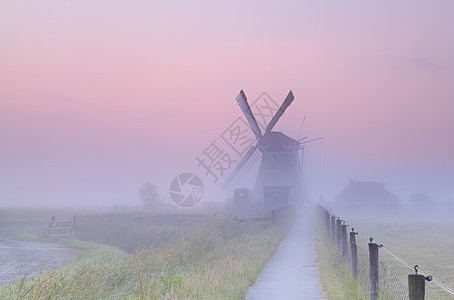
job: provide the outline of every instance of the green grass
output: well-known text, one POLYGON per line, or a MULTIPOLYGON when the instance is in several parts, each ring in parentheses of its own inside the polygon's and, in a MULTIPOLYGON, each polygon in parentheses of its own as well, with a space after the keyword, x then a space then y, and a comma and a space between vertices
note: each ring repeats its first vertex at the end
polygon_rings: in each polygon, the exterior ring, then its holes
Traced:
MULTIPOLYGON (((369 237, 373 237, 375 242, 379 244, 383 244, 385 248, 395 255, 403 259, 412 266, 418 264, 420 269, 424 272, 431 275, 437 280, 445 284, 451 288, 454 288, 454 266, 453 262, 454 254, 454 223, 433 223, 413 221, 375 221, 371 220, 367 221, 359 220, 354 223, 359 234, 358 245, 367 250, 367 241, 369 237)), ((408 284, 408 275, 415 273, 396 260, 384 250, 379 250, 379 259, 392 268, 404 283, 408 284)), ((426 299, 454 299, 454 297, 431 282, 426 282, 426 299)))
POLYGON ((142 215, 131 213, 133 214, 125 214, 85 215, 77 217, 74 234, 76 239, 111 245, 132 254, 143 246, 151 244, 156 247, 166 244, 176 239, 181 238, 190 233, 204 226, 209 217, 202 215, 186 215, 182 214, 162 215, 142 215))
MULTIPOLYGON (((445 284, 450 288, 454 288, 454 266, 453 262, 454 252, 454 222, 442 222, 435 219, 429 222, 414 218, 399 218, 394 216, 390 217, 383 216, 379 219, 370 215, 353 214, 349 215, 345 214, 338 215, 359 233, 357 240, 358 246, 367 251, 369 238, 373 237, 375 243, 381 244, 392 253, 413 266, 417 264, 422 271, 433 276, 433 278, 445 284)), ((387 253, 384 249, 379 249, 379 259, 391 268, 406 286, 408 282, 408 275, 415 273, 387 253)), ((426 282, 426 299, 454 299, 454 296, 446 292, 432 282, 426 282)), ((321 261, 322 277, 335 278, 338 271, 332 269, 337 264, 333 259, 328 262, 329 258, 323 256, 323 247, 327 247, 324 242, 317 245, 317 253, 327 261, 323 263, 330 264, 324 268, 321 261)), ((325 288, 334 290, 333 295, 342 293, 343 288, 331 279, 327 282, 325 278, 325 288)), ((335 296, 328 299, 342 299, 335 296)))
POLYGON ((89 242, 64 239, 55 240, 79 251, 80 259, 59 269, 42 273, 36 277, 0 288, 0 299, 194 299, 243 299, 249 287, 275 252, 284 236, 289 224, 265 228, 255 224, 239 224, 229 219, 219 218, 168 216, 155 217, 148 219, 118 216, 117 223, 105 216, 93 216, 85 219, 79 216, 76 222, 76 236, 94 240, 111 246, 89 242), (132 226, 131 222, 137 222, 144 231, 124 230, 117 232, 118 237, 103 226, 132 226), (158 229, 150 235, 158 241, 147 243, 140 242, 140 238, 146 236, 154 223, 158 229), (106 230, 107 240, 100 241, 100 236, 94 232, 106 230), (100 228, 94 230, 91 223, 96 221, 100 228), (111 245, 116 245, 125 243, 122 247, 125 251, 111 245), (133 240, 126 237, 131 231, 133 240))
POLYGON ((333 300, 343 300, 347 299, 351 300, 360 299, 364 299, 364 292, 358 280, 353 280, 348 264, 343 261, 338 249, 331 243, 317 219, 315 229, 317 234, 315 236, 315 244, 317 255, 317 262, 321 275, 321 283, 324 291, 327 293, 328 299, 333 300))

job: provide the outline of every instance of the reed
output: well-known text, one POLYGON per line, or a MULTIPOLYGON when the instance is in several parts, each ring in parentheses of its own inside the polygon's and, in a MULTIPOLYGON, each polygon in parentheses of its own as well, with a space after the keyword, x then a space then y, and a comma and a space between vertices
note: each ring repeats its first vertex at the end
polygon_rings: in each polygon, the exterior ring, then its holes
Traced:
POLYGON ((239 224, 228 218, 216 218, 198 217, 186 218, 175 216, 166 216, 148 220, 131 218, 122 216, 124 223, 116 223, 117 228, 128 225, 125 230, 117 230, 115 234, 106 234, 109 238, 103 241, 93 231, 107 232, 115 221, 104 216, 77 219, 79 230, 76 234, 79 238, 92 239, 105 244, 91 242, 62 239, 56 240, 80 252, 80 259, 57 270, 43 272, 34 278, 25 278, 20 281, 0 288, 0 299, 196 299, 243 299, 248 289, 277 249, 287 230, 289 223, 271 227, 264 227, 254 224, 239 224), (132 229, 134 238, 126 237, 131 230, 131 222, 142 224, 141 229, 132 229), (154 223, 156 228, 154 233, 148 234, 154 223), (93 229, 93 222, 97 222, 97 230, 93 229), (86 226, 88 232, 83 232, 82 227, 86 226), (122 243, 123 250, 116 248, 122 243))

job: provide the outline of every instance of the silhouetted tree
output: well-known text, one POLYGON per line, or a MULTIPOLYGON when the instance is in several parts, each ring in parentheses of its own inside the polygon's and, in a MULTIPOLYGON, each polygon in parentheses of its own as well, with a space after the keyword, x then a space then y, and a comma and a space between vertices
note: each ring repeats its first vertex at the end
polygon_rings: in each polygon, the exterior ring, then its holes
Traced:
POLYGON ((140 199, 143 203, 145 207, 149 208, 153 208, 157 206, 159 201, 159 194, 157 193, 156 184, 152 184, 148 182, 147 182, 140 188, 139 195, 140 199))

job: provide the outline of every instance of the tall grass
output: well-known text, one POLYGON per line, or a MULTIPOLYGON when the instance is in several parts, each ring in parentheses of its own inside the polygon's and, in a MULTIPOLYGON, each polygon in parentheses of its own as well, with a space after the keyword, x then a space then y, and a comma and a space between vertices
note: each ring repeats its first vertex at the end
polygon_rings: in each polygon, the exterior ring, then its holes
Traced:
MULTIPOLYGON (((266 228, 252 224, 238 224, 230 219, 218 219, 198 220, 194 226, 187 226, 165 242, 151 243, 129 253, 114 247, 79 241, 63 240, 69 246, 77 248, 85 254, 81 259, 60 269, 43 273, 31 279, 26 278, 20 282, 0 288, 0 298, 5 299, 243 299, 249 286, 253 283, 267 262, 277 249, 281 240, 285 235, 288 224, 266 228)), ((177 227, 183 223, 173 219, 177 227)), ((80 217, 77 222, 80 227, 82 222, 80 217)), ((131 250, 129 245, 125 250, 131 250)), ((167 232, 161 227, 162 232, 167 232)))
POLYGON ((76 239, 110 245, 116 247, 129 253, 132 253, 145 245, 151 244, 156 247, 170 242, 175 239, 183 237, 193 231, 197 231, 201 226, 202 228, 209 218, 203 215, 186 215, 182 214, 164 215, 154 215, 144 216, 136 214, 107 214, 105 215, 86 215, 77 217, 74 235, 76 239))
POLYGON ((359 281, 352 278, 348 264, 343 261, 338 249, 333 245, 323 229, 319 219, 316 218, 315 230, 317 234, 315 236, 315 243, 317 255, 317 261, 321 275, 321 282, 323 289, 327 294, 329 300, 343 300, 347 299, 352 300, 365 298, 364 293, 359 281))

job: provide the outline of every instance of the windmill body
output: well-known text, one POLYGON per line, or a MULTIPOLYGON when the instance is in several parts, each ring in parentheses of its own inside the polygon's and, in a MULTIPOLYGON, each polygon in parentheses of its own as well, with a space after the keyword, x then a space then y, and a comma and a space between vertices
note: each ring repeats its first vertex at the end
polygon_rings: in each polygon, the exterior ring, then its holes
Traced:
POLYGON ((302 163, 299 158, 299 152, 302 148, 300 141, 293 139, 281 132, 271 131, 284 112, 294 99, 293 93, 290 91, 286 98, 267 126, 263 135, 248 104, 247 99, 242 90, 236 99, 247 119, 256 137, 257 142, 245 154, 225 182, 224 187, 241 188, 241 178, 251 169, 253 164, 260 158, 260 163, 256 183, 252 194, 256 201, 262 202, 261 208, 266 211, 278 209, 290 204, 296 207, 304 206, 306 201, 303 176, 302 163))
MULTIPOLYGON (((259 150, 261 153, 260 165, 254 190, 255 195, 265 194, 273 191, 269 188, 283 187, 288 188, 288 202, 294 206, 299 206, 304 204, 305 200, 304 184, 303 173, 298 153, 300 149, 298 141, 291 138, 281 132, 274 132, 272 131, 265 134, 259 142, 259 150)), ((280 203, 264 203, 264 210, 278 209, 286 201, 277 201, 280 203)))

